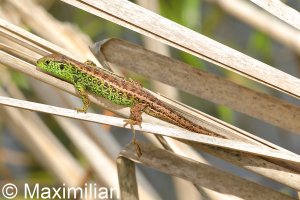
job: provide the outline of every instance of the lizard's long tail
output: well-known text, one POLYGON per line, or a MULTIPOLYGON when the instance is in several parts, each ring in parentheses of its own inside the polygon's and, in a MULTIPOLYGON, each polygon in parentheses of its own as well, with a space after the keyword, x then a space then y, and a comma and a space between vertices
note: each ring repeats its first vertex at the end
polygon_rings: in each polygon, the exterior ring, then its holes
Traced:
POLYGON ((171 123, 194 132, 201 134, 217 137, 227 139, 225 136, 218 134, 207 129, 199 125, 194 123, 188 119, 177 113, 176 114, 181 117, 180 122, 182 123, 177 123, 179 122, 175 119, 174 118, 175 123, 171 123))
POLYGON ((157 117, 168 122, 185 129, 201 134, 227 139, 225 136, 218 134, 207 129, 197 124, 196 124, 177 112, 172 109, 168 106, 163 104, 164 110, 163 112, 158 112, 153 108, 145 112, 152 116, 157 117), (160 113, 164 113, 163 115, 160 113))

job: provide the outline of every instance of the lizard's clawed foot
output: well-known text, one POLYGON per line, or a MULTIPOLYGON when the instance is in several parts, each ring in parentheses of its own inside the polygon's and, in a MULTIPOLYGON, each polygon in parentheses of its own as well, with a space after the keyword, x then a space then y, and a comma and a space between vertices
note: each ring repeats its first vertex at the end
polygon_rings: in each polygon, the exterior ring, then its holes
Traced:
POLYGON ((137 125, 141 128, 142 128, 141 123, 137 121, 130 119, 125 119, 124 121, 123 119, 124 124, 123 127, 127 127, 125 126, 130 125, 131 129, 134 130, 134 127, 132 126, 137 125))
POLYGON ((134 84, 134 85, 138 87, 142 87, 142 86, 139 82, 132 80, 134 79, 129 78, 128 81, 129 81, 134 84))
POLYGON ((86 113, 87 109, 85 108, 76 108, 76 110, 77 112, 86 113))
POLYGON ((136 152, 138 157, 140 158, 142 155, 142 151, 139 144, 138 143, 136 139, 136 133, 134 127, 134 125, 138 125, 141 129, 141 123, 137 121, 131 119, 127 119, 123 121, 126 123, 122 126, 125 127, 129 124, 132 130, 134 135, 133 134, 132 142, 135 146, 136 152))

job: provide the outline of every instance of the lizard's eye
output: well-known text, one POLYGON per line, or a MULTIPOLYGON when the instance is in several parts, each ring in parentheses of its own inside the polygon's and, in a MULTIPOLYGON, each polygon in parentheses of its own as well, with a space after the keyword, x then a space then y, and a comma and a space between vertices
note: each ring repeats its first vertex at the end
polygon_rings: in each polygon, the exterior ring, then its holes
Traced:
POLYGON ((60 64, 60 69, 63 70, 65 66, 63 65, 65 64, 60 64))
POLYGON ((47 60, 46 59, 45 64, 49 65, 47 64, 50 64, 50 62, 51 61, 47 60))

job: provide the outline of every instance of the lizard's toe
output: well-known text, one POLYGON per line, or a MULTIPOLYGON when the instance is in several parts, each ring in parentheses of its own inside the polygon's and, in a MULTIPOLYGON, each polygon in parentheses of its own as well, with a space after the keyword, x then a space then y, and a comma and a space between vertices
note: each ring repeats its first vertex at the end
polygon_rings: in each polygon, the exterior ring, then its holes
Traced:
POLYGON ((124 122, 123 128, 124 127, 125 127, 129 124, 131 127, 132 129, 134 125, 138 125, 141 129, 141 123, 137 121, 130 119, 126 119, 122 121, 124 122))
POLYGON ((76 108, 76 110, 77 112, 86 113, 86 109, 82 108, 76 108))

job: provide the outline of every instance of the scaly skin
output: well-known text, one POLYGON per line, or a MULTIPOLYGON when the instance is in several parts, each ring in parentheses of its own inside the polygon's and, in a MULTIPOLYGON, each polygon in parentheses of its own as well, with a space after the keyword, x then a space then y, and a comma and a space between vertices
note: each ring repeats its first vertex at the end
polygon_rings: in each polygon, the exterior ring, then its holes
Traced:
MULTIPOLYGON (((82 108, 77 108, 78 111, 82 112, 86 112, 90 103, 89 99, 87 95, 89 93, 106 98, 114 103, 130 107, 130 118, 125 121, 125 125, 129 124, 134 131, 133 125, 141 125, 142 119, 141 114, 144 112, 150 115, 196 133, 225 138, 225 137, 210 131, 192 122, 173 110, 161 101, 143 89, 140 84, 131 80, 127 80, 108 71, 97 67, 92 62, 88 61, 84 63, 81 63, 60 54, 51 54, 42 58, 37 61, 37 66, 49 74, 68 82, 74 85, 80 96, 84 104, 82 108)), ((137 149, 137 153, 141 155, 140 149, 136 142, 134 137, 133 141, 136 145, 137 149)))

